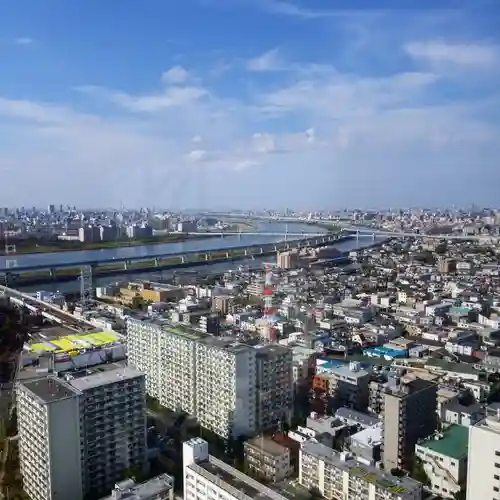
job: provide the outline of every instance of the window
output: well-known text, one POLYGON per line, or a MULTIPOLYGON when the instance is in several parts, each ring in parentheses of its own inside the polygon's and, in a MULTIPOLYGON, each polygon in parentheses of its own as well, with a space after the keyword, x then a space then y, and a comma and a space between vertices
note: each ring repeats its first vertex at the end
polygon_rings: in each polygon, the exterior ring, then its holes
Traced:
POLYGON ((493 487, 493 489, 495 492, 499 492, 500 490, 500 488, 498 487, 493 487))

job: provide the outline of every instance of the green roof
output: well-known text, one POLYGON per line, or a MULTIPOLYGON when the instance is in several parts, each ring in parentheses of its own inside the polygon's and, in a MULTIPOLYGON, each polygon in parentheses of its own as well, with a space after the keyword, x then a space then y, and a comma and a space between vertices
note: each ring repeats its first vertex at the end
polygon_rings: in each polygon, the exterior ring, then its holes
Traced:
POLYGON ((449 371, 457 373, 472 374, 478 375, 480 373, 475 369, 473 365, 465 363, 456 363, 448 362, 442 359, 430 358, 425 362, 425 368, 438 368, 445 371, 449 371))
POLYGON ((184 327, 180 325, 170 325, 165 327, 165 330, 170 333, 186 338, 189 340, 198 340, 204 337, 203 335, 187 327, 184 327))
POLYGON ((456 424, 452 424, 452 425, 440 433, 444 436, 438 440, 431 438, 417 444, 434 452, 457 460, 468 454, 469 427, 456 424))

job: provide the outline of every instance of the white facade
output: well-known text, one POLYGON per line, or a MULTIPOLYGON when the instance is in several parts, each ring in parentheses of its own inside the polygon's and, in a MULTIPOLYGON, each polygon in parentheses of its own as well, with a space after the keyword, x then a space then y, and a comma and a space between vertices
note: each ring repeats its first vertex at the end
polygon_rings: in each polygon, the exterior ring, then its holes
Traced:
POLYGON ((192 415, 196 415, 195 397, 196 391, 195 358, 196 341, 201 337, 183 332, 179 329, 149 320, 140 320, 129 318, 127 322, 127 342, 129 363, 146 374, 146 388, 149 395, 159 401, 162 405, 175 410, 180 410, 192 415))
POLYGON ((422 494, 422 484, 408 478, 396 478, 376 468, 358 463, 345 453, 340 454, 332 449, 315 441, 307 441, 302 443, 299 458, 299 484, 310 490, 317 490, 326 498, 335 498, 353 500, 421 500, 422 494))
POLYGON ((276 492, 214 457, 209 455, 207 442, 199 438, 195 438, 183 444, 183 488, 185 500, 253 500, 257 498, 261 500, 287 500, 287 498, 276 492))
POLYGON ((146 415, 144 374, 126 367, 101 371, 63 380, 52 376, 26 381, 18 385, 17 392, 20 464, 24 487, 33 500, 78 500, 87 495, 95 496, 107 493, 129 468, 144 466, 146 459, 146 415))
POLYGON ((17 405, 20 469, 23 479, 23 488, 32 500, 81 500, 83 496, 83 489, 78 487, 82 482, 80 435, 80 427, 75 423, 80 421, 79 395, 69 387, 62 386, 50 379, 43 379, 34 390, 38 391, 34 393, 26 386, 20 385, 17 390, 17 405))
POLYGON ((196 416, 201 425, 224 438, 254 434, 256 427, 256 388, 255 349, 246 345, 235 343, 229 343, 217 338, 208 338, 198 343, 196 353, 197 384, 196 393, 196 416))
POLYGON ((468 460, 467 483, 467 500, 490 499, 500 499, 500 417, 487 417, 485 420, 469 428, 469 443, 468 460))

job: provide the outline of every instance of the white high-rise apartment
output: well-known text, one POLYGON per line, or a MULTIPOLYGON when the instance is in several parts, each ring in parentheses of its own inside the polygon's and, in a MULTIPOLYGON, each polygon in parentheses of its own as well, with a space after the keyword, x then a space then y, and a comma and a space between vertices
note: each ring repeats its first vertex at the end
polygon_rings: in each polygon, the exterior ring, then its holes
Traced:
POLYGON ((475 425, 469 428, 468 459, 467 482, 467 500, 471 500, 486 499, 490 500, 500 499, 500 416, 490 416, 475 425))
POLYGON ((63 380, 54 376, 25 381, 17 385, 17 405, 20 463, 24 489, 33 500, 80 500, 87 497, 96 497, 107 493, 129 468, 143 467, 146 461, 146 415, 144 375, 132 367, 99 370, 63 380))
POLYGON ((255 360, 256 352, 253 347, 215 337, 208 337, 198 342, 196 352, 197 385, 196 390, 196 415, 200 424, 205 428, 224 438, 236 437, 242 435, 251 435, 255 432, 256 400, 256 381, 255 360))
POLYGON ((284 500, 288 498, 269 488, 209 454, 207 442, 199 438, 195 438, 183 444, 183 491, 185 500, 284 500))
POLYGON ((159 401, 162 405, 175 410, 180 410, 192 415, 196 414, 195 398, 196 392, 195 360, 196 354, 196 341, 202 338, 202 334, 198 335, 191 330, 159 320, 130 318, 127 321, 127 346, 129 363, 145 373, 147 393, 159 401))

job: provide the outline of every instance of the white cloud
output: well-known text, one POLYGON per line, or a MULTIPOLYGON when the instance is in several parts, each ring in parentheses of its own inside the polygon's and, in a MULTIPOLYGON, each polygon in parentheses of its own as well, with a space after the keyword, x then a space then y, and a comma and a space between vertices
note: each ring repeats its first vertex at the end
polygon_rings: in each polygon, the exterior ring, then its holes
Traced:
POLYGON ((252 86, 252 94, 231 92, 231 98, 201 79, 197 85, 179 81, 159 82, 157 93, 138 94, 92 86, 78 87, 85 99, 59 104, 0 97, 0 165, 8 166, 8 179, 0 184, 0 197, 10 204, 21 198, 43 204, 55 199, 83 205, 92 193, 92 203, 118 205, 124 193, 131 193, 127 203, 196 206, 196 192, 213 193, 212 204, 223 202, 237 206, 268 206, 304 203, 311 208, 327 201, 332 206, 382 202, 398 204, 455 197, 470 200, 483 191, 498 185, 500 177, 496 160, 500 154, 500 129, 491 115, 500 107, 495 95, 481 95, 488 103, 463 100, 441 101, 439 92, 462 84, 459 77, 441 82, 439 71, 401 72, 383 76, 341 72, 333 66, 280 61, 287 73, 276 73, 267 89, 252 86), (30 187, 17 194, 7 186, 24 185, 25 178, 30 178, 30 187), (490 179, 485 188, 473 179, 482 177, 490 179), (202 176, 208 167, 211 175, 202 176))
POLYGON ((167 71, 163 73, 161 78, 164 83, 169 84, 181 84, 186 82, 189 77, 189 73, 186 69, 181 66, 174 66, 167 71))
POLYGON ((30 45, 35 42, 34 41, 32 38, 28 37, 20 37, 15 39, 15 43, 18 45, 30 45))
POLYGON ((273 49, 257 57, 248 60, 246 66, 249 71, 258 72, 278 71, 283 69, 283 62, 280 56, 278 49, 273 49))
POLYGON ((110 101, 117 105, 132 111, 146 113, 153 113, 176 107, 187 105, 196 101, 208 95, 208 90, 198 87, 184 87, 176 86, 168 87, 163 91, 159 93, 147 95, 131 95, 123 92, 115 91, 93 86, 81 86, 74 89, 83 93, 93 95, 110 101))
POLYGON ((475 68, 482 67, 489 68, 499 62, 500 53, 497 46, 490 44, 473 44, 448 43, 441 41, 425 41, 423 42, 415 42, 404 45, 406 52, 413 58, 435 64, 450 64, 475 68))
POLYGON ((193 150, 187 154, 186 157, 189 161, 196 163, 199 163, 207 160, 208 159, 208 155, 207 151, 203 150, 193 150))

